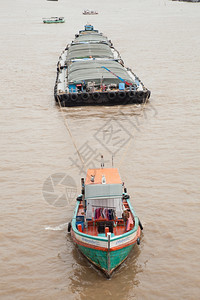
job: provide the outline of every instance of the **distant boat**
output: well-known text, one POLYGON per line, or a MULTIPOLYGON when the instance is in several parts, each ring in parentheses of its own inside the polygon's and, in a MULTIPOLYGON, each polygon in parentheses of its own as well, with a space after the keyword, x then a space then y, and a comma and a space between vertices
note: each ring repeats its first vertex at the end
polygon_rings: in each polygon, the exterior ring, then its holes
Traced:
POLYGON ((78 196, 76 206, 72 220, 68 225, 68 232, 70 232, 73 240, 82 254, 93 264, 105 273, 105 275, 109 278, 113 272, 127 257, 135 244, 140 244, 140 239, 141 231, 143 228, 139 219, 132 208, 128 195, 117 169, 113 168, 102 168, 100 169, 89 169, 86 176, 86 180, 81 179, 82 189, 82 194, 78 196))
MULTIPOLYGON (((50 18, 43 18, 43 23, 49 23, 47 24, 56 23, 64 23, 65 21, 64 17, 52 17, 50 18)), ((49 0, 51 1, 53 1, 51 0, 49 0)), ((56 0, 53 0, 54 1, 56 0)))
POLYGON ((46 0, 49 1, 59 1, 57 0, 46 0))
POLYGON ((83 11, 83 14, 86 15, 94 15, 98 14, 98 12, 94 10, 90 9, 87 9, 83 11))
POLYGON ((174 1, 187 2, 197 3, 200 2, 200 0, 171 0, 174 1))

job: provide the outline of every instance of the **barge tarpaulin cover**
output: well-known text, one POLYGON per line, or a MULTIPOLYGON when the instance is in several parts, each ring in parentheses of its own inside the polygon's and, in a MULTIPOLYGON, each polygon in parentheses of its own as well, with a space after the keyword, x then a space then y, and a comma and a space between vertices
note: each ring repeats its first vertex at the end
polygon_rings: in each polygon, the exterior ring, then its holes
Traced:
POLYGON ((111 41, 107 39, 107 37, 95 30, 92 25, 85 25, 85 30, 78 31, 80 33, 75 35, 75 39, 68 45, 61 55, 57 67, 57 76, 54 91, 55 100, 62 106, 102 105, 128 104, 139 104, 144 103, 150 98, 150 92, 133 72, 130 68, 126 68, 122 59, 118 51, 113 46, 111 41))
POLYGON ((91 81, 96 83, 94 84, 119 84, 121 81, 115 76, 102 67, 105 66, 110 69, 111 69, 113 73, 115 73, 126 81, 127 81, 134 84, 133 80, 128 74, 121 64, 115 61, 105 61, 90 60, 86 61, 75 62, 70 65, 68 69, 68 80, 75 83, 77 82, 86 81, 84 82, 91 81))
POLYGON ((112 52, 110 47, 108 45, 104 44, 96 43, 98 44, 84 44, 80 43, 82 44, 72 45, 69 49, 67 55, 67 60, 77 59, 82 58, 87 58, 91 57, 98 58, 114 58, 113 52, 112 52))

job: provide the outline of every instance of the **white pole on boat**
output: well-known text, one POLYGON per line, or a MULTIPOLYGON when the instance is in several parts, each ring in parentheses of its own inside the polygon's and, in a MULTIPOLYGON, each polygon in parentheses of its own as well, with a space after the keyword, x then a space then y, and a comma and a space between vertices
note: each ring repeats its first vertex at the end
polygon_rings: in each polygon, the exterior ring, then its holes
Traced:
POLYGON ((108 241, 108 249, 107 258, 108 272, 110 271, 110 245, 111 233, 109 232, 107 233, 108 241))

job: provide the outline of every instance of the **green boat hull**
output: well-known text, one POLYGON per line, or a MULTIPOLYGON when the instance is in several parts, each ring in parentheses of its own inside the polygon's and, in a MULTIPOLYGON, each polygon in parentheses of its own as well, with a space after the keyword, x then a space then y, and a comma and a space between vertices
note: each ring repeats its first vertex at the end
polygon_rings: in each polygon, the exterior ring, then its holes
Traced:
POLYGON ((106 251, 98 250, 86 247, 79 245, 78 246, 79 249, 85 257, 97 267, 101 269, 106 275, 109 278, 113 272, 127 257, 132 249, 134 245, 133 243, 132 245, 113 251, 108 252, 106 251))
POLYGON ((66 21, 62 20, 56 21, 52 21, 48 20, 50 21, 48 21, 46 20, 42 22, 47 24, 58 23, 63 23, 66 21))

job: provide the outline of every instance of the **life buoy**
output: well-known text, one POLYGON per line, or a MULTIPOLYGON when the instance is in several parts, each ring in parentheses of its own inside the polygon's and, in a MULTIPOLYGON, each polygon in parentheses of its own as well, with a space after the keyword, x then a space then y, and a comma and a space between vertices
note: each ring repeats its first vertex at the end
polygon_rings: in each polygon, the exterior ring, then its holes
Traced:
POLYGON ((89 93, 86 92, 81 94, 81 98, 84 100, 88 100, 89 98, 89 93))
POLYGON ((118 97, 121 99, 124 99, 126 97, 126 93, 123 91, 122 91, 118 93, 118 97))
POLYGON ((71 230, 71 222, 69 222, 68 225, 68 232, 72 231, 71 230))
POLYGON ((108 97, 110 100, 114 100, 116 97, 116 93, 114 92, 108 92, 108 97))
POLYGON ((92 95, 92 97, 94 100, 98 100, 100 98, 100 94, 98 92, 94 92, 92 95))
POLYGON ((78 94, 76 93, 72 93, 71 92, 70 97, 72 101, 76 101, 78 97, 78 94))

